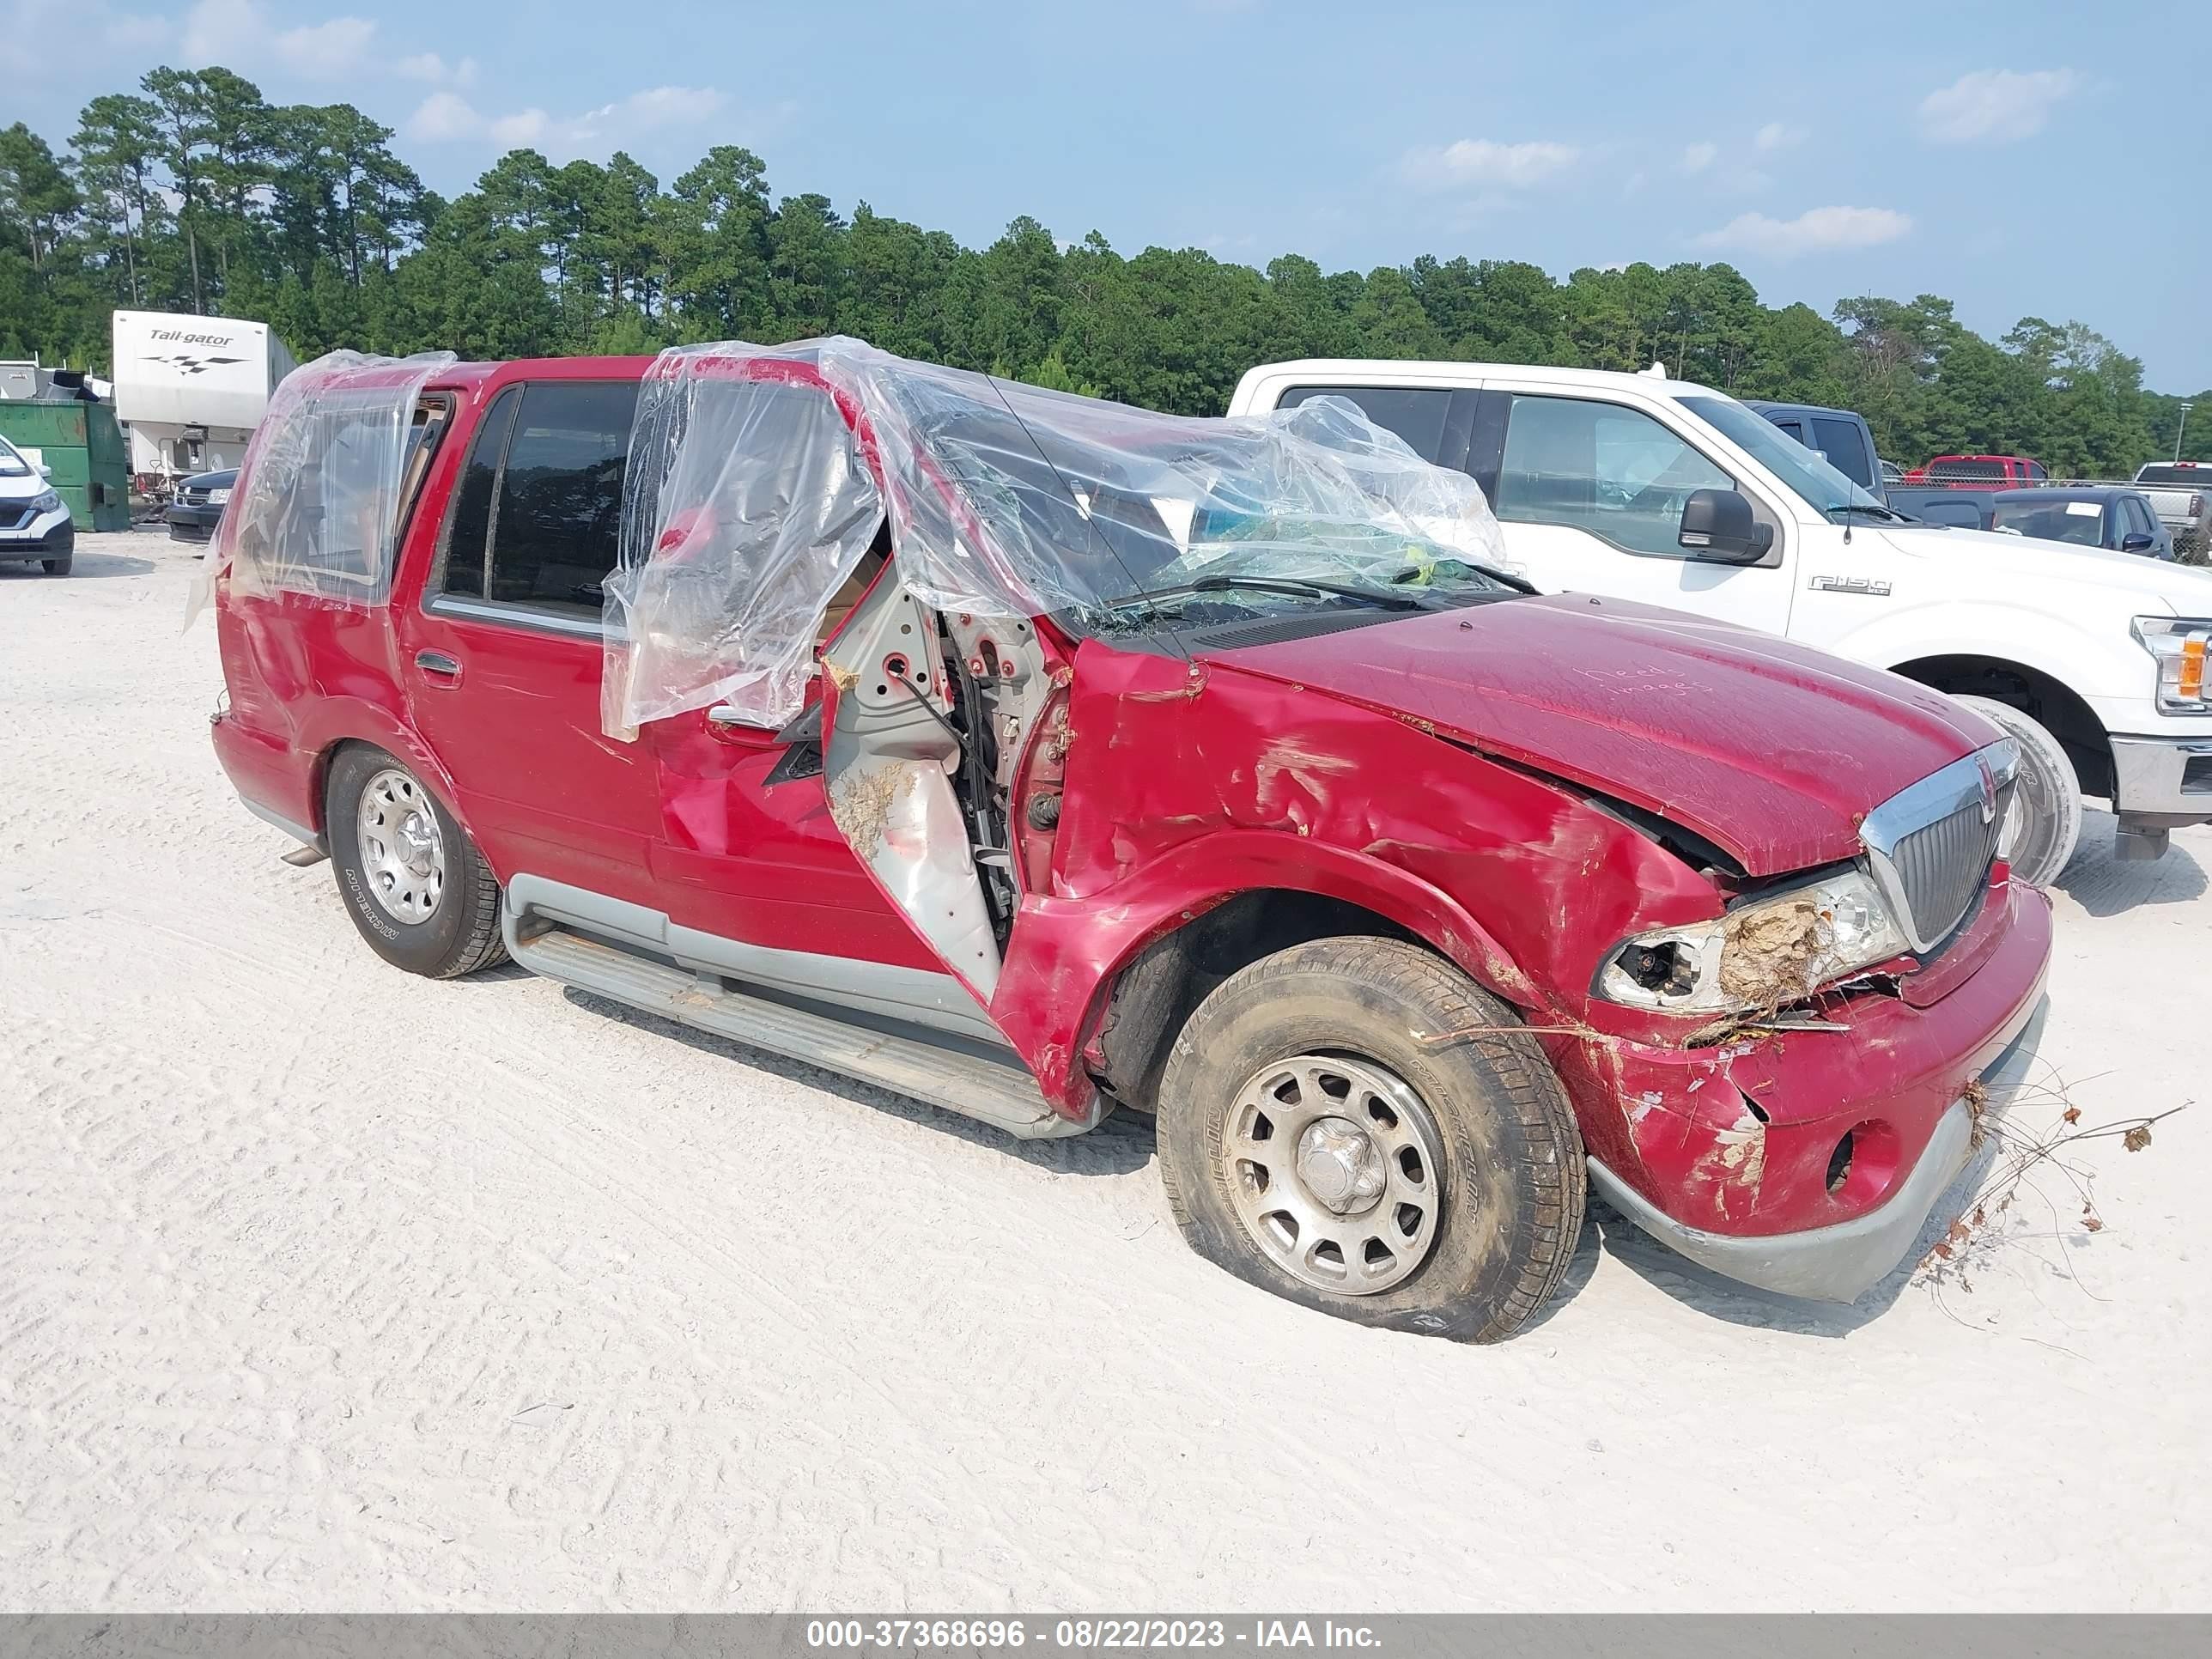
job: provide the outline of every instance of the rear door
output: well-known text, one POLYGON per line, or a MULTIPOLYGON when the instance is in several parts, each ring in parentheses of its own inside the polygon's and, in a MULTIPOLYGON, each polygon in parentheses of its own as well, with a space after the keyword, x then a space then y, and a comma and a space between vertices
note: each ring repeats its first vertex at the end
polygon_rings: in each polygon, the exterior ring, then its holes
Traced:
POLYGON ((1485 392, 1474 425, 1469 468, 1490 500, 1516 568, 1546 592, 1586 591, 1703 614, 1776 633, 1787 632, 1791 598, 1785 560, 1789 520, 1682 435, 1648 411, 1597 395, 1494 386, 1485 392), (1702 558, 1679 544, 1683 505, 1692 490, 1740 489, 1776 536, 1767 562, 1754 566, 1722 564, 1702 558))
POLYGON ((420 603, 397 607, 407 700, 416 726, 453 777, 461 814, 503 883, 526 872, 646 904, 652 899, 648 854, 659 819, 652 757, 638 745, 609 739, 601 731, 599 693, 603 650, 599 581, 614 566, 621 492, 636 380, 558 378, 554 369, 544 379, 495 379, 453 483, 420 603))

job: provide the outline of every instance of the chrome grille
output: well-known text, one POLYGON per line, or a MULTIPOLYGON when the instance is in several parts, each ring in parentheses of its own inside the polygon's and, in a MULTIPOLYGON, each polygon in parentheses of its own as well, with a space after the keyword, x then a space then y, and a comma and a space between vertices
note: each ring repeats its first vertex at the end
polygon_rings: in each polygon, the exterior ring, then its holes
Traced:
POLYGON ((1930 950, 1950 934, 1969 910, 1996 853, 2018 763, 2018 748, 2008 738, 1951 764, 1901 792, 1868 815, 1861 831, 1871 868, 1908 939, 1918 951, 1930 950))
POLYGON ((179 489, 178 495, 179 503, 187 506, 198 506, 207 504, 209 490, 203 487, 187 487, 179 489))
POLYGON ((2002 810, 1985 821, 1979 802, 1901 838, 1892 855, 1905 902, 1911 913, 1915 933, 1931 941, 1947 936, 1962 918, 1987 878, 2002 824, 2002 810))

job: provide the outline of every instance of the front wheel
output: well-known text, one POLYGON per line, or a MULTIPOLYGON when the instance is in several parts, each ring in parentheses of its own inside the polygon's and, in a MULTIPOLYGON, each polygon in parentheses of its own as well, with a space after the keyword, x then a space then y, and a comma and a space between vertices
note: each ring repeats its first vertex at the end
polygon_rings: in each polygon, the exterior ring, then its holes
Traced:
POLYGON ((41 562, 45 573, 50 575, 61 576, 69 574, 73 568, 73 555, 65 555, 57 557, 46 557, 41 562))
POLYGON ((457 977, 503 959, 500 888, 483 855, 453 815, 404 765, 381 751, 358 744, 343 750, 331 763, 325 798, 325 834, 339 890, 357 930, 377 955, 403 969, 435 978, 457 977))
POLYGON ((2063 745, 2045 727, 2014 706, 1983 696, 1966 695, 1955 699, 1982 714, 2017 742, 2021 755, 2010 809, 2000 834, 1999 855, 2006 859, 2016 878, 2038 888, 2051 885, 2072 857, 2082 831, 2083 809, 2078 775, 2063 745))
POLYGON ((1540 1048, 1509 1009, 1442 959, 1413 945, 1377 938, 1337 938, 1291 948, 1242 969, 1209 995, 1180 1032, 1161 1085, 1158 1138, 1166 1194, 1185 1238, 1199 1254, 1247 1281, 1299 1304, 1359 1322, 1477 1341, 1498 1341, 1528 1322, 1556 1291, 1577 1245, 1586 1195, 1583 1152, 1570 1103, 1540 1048))

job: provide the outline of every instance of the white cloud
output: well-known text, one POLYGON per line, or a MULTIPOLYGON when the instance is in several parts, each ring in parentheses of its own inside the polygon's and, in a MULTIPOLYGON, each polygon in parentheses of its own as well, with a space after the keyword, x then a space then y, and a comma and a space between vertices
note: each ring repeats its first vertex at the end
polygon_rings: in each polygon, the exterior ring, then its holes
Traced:
POLYGON ((479 111, 456 90, 442 89, 430 93, 404 125, 404 133, 411 140, 427 143, 476 143, 503 150, 526 147, 542 149, 555 161, 608 153, 646 133, 696 124, 723 107, 726 97, 716 88, 663 86, 641 91, 574 117, 557 118, 536 106, 496 115, 479 111))
POLYGON ((1710 167, 1719 155, 1718 145, 1710 142, 1698 142, 1687 145, 1683 150, 1680 162, 1680 170, 1686 174, 1697 174, 1710 167))
POLYGON ((404 78, 436 84, 450 84, 464 88, 472 85, 477 78, 477 66, 474 58, 464 58, 449 66, 438 52, 428 52, 400 59, 393 67, 394 72, 404 78))
POLYGON ((373 62, 372 45, 377 27, 374 21, 345 15, 319 24, 288 30, 276 37, 276 53, 289 68, 310 78, 329 80, 360 74, 364 66, 373 62))
POLYGON ((1745 213, 1724 226, 1695 239, 1701 246, 1734 248, 1785 259, 1811 252, 1867 247, 1894 240, 1911 231, 1911 217, 1894 210, 1848 206, 1828 206, 1809 210, 1791 220, 1778 220, 1757 212, 1745 213))
POLYGON ((428 94, 404 125, 406 137, 426 143, 449 142, 477 136, 483 129, 483 118, 458 93, 440 90, 428 94))
POLYGON ((1412 182, 1433 190, 1479 185, 1525 189, 1571 167, 1581 154, 1576 146, 1546 141, 1501 143, 1489 140, 1462 139, 1443 147, 1418 147, 1407 152, 1401 162, 1401 173, 1412 182))
POLYGON ((2020 72, 2006 70, 1984 70, 1968 73, 1949 85, 1929 94, 1918 106, 1922 130, 1929 139, 1942 143, 2008 143, 2027 138, 2044 128, 2053 108, 2080 88, 2080 77, 2069 68, 2020 72))
POLYGON ((1759 152, 1768 153, 1795 147, 1805 142, 1810 135, 1807 129, 1778 122, 1769 123, 1759 129, 1753 138, 1753 149, 1759 152))

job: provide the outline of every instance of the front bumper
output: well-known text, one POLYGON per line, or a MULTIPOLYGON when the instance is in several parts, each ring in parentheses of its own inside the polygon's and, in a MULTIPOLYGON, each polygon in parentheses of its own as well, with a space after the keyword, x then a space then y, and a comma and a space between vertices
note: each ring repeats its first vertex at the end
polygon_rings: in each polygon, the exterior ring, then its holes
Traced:
POLYGON ((222 505, 172 505, 164 514, 172 538, 200 543, 210 541, 224 512, 222 505))
POLYGON ((1709 1232, 1676 1221, 1632 1190, 1595 1158, 1588 1161, 1591 1182, 1601 1196, 1643 1231, 1693 1261, 1726 1277, 1772 1292, 1814 1300, 1849 1303, 1895 1268, 1912 1244, 1940 1198, 1972 1154, 1972 1114, 1963 1098, 1948 1108, 1911 1173, 1887 1201, 1852 1219, 1794 1234, 1739 1237, 1709 1232))
POLYGON ((2150 815, 2168 820, 2166 828, 2212 820, 2212 730, 2200 738, 2114 736, 2111 740, 2115 776, 2113 801, 2115 811, 2124 815, 2150 815))
MULTIPOLYGON (((65 507, 44 515, 16 528, 0 530, 0 562, 41 560, 71 554, 75 538, 74 521, 65 507)), ((0 514, 7 509, 0 505, 0 514)))
POLYGON ((1822 998, 1818 1012, 1844 1030, 1785 1031, 1714 1048, 1686 1049, 1555 1039, 1554 1057, 1579 1109, 1595 1187, 1638 1227, 1693 1260, 1743 1283, 1784 1294, 1832 1301, 1852 1301, 1898 1265, 1968 1157, 1973 1134, 1966 1085, 1989 1071, 2030 1022, 2039 1000, 2051 945, 2051 908, 2039 892, 2008 880, 1988 889, 1980 913, 1948 949, 1889 990, 1867 989, 1822 998))

